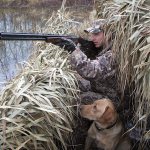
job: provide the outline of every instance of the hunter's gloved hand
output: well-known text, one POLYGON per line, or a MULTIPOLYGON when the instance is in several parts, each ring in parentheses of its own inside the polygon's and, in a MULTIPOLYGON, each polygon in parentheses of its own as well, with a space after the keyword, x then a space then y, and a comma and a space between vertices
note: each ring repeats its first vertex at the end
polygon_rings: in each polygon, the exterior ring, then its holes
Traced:
POLYGON ((56 45, 62 48, 63 48, 69 52, 73 52, 76 48, 76 44, 71 40, 66 38, 62 38, 59 40, 60 41, 55 44, 56 45))

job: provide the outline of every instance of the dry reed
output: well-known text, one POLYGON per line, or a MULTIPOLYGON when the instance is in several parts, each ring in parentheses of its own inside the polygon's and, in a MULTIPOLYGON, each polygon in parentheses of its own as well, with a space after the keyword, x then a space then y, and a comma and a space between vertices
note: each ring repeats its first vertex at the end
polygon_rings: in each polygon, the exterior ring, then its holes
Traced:
MULTIPOLYGON (((97 6, 97 13, 100 18, 104 18, 107 22, 106 27, 107 33, 114 32, 114 43, 113 45, 114 57, 118 64, 118 85, 121 90, 123 96, 124 96, 124 92, 127 87, 130 89, 130 92, 134 101, 135 112, 134 113, 134 123, 140 127, 142 131, 141 139, 150 139, 149 133, 146 129, 150 106, 150 48, 150 4, 149 0, 120 0, 122 1, 116 0, 109 0, 101 5, 97 6)), ((100 0, 96 1, 101 2, 100 0)))
MULTIPOLYGON (((35 45, 35 53, 31 55, 31 59, 27 62, 25 62, 20 73, 11 81, 5 87, 0 94, 0 138, 2 149, 17 149, 15 150, 24 149, 28 149, 26 150, 35 149, 45 150, 48 149, 54 150, 61 149, 67 149, 65 141, 67 137, 68 133, 72 132, 73 119, 75 114, 73 108, 76 104, 76 100, 78 92, 78 88, 75 76, 74 77, 75 72, 72 71, 69 64, 68 59, 69 54, 62 49, 49 43, 45 43, 37 42, 35 45)), ((58 11, 57 13, 53 14, 46 24, 46 29, 43 31, 50 33, 68 34, 74 23, 69 14, 64 12, 58 11)))

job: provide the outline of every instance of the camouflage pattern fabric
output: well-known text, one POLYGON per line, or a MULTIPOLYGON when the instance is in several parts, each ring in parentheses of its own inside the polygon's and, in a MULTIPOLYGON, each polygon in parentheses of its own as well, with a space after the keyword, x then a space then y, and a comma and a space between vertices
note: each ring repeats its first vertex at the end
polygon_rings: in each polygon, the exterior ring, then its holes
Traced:
POLYGON ((87 57, 81 50, 77 49, 70 55, 72 55, 71 58, 71 63, 72 65, 83 78, 87 79, 91 80, 89 79, 94 79, 98 78, 102 79, 106 77, 103 76, 105 76, 112 71, 111 64, 111 59, 112 55, 111 51, 107 51, 106 53, 101 56, 97 57, 95 60, 91 60, 87 58, 87 57))
POLYGON ((111 50, 109 50, 104 53, 99 54, 96 58, 95 60, 90 60, 80 49, 76 49, 76 50, 72 52, 70 59, 72 67, 85 79, 90 81, 91 85, 92 91, 102 93, 102 94, 107 96, 110 98, 114 98, 117 96, 116 93, 116 85, 115 72, 114 66, 112 63, 112 54, 111 50))

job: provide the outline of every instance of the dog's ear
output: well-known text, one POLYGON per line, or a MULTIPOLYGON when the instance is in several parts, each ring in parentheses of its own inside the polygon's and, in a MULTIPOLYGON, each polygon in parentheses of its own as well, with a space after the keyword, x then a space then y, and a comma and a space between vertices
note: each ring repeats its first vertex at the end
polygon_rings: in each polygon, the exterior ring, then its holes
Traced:
POLYGON ((112 121, 114 116, 114 111, 111 107, 107 106, 106 107, 104 113, 100 116, 99 121, 99 122, 104 123, 104 124, 112 121))

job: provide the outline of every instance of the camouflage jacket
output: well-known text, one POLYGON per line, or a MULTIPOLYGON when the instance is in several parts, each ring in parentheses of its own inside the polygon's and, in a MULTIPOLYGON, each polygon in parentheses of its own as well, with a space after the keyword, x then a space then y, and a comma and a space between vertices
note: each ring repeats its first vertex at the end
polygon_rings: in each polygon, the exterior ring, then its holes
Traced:
POLYGON ((112 53, 110 49, 109 49, 105 52, 104 53, 102 52, 97 56, 95 60, 91 60, 87 58, 87 56, 79 49, 75 49, 77 50, 73 51, 70 58, 72 67, 85 79, 89 80, 91 82, 91 86, 93 91, 99 92, 110 97, 115 97, 116 93, 116 89, 115 68, 113 63, 112 62, 112 53))

